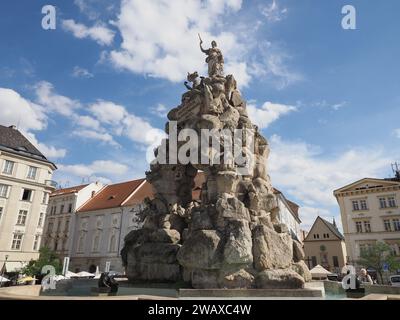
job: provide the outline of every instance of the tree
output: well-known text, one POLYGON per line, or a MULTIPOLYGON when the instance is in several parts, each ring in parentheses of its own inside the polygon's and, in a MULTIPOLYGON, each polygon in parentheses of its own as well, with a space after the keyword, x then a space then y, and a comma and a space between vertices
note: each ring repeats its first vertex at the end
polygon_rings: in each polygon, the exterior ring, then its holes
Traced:
POLYGON ((38 260, 31 260, 21 271, 22 273, 27 275, 36 277, 41 279, 41 272, 43 267, 49 265, 55 268, 57 274, 61 273, 62 269, 61 261, 57 254, 53 251, 46 247, 44 247, 39 250, 40 254, 38 260))
POLYGON ((379 276, 380 283, 383 284, 383 277, 384 265, 387 264, 390 271, 394 271, 400 268, 400 263, 398 258, 393 253, 390 246, 383 242, 377 242, 366 250, 362 250, 360 254, 360 258, 358 264, 365 266, 366 268, 370 267, 374 268, 379 276))

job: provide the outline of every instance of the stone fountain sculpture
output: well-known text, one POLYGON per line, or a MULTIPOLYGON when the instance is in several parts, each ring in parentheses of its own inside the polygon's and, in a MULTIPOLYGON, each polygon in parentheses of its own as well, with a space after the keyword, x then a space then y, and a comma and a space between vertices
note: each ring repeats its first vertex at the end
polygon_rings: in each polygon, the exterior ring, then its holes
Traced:
MULTIPOLYGON (((204 50, 200 38, 200 49, 207 55, 208 77, 199 77, 197 72, 188 75, 188 81, 184 83, 188 91, 182 95, 182 103, 169 112, 166 132, 170 134, 173 129, 179 134, 183 129, 193 129, 200 135, 203 129, 227 130, 232 132, 238 129, 254 131, 252 164, 243 175, 243 165, 195 161, 181 163, 177 149, 188 141, 178 141, 178 148, 173 148, 170 135, 155 152, 156 158, 163 154, 168 160, 164 163, 154 160, 145 176, 154 188, 154 199, 146 199, 146 207, 141 213, 143 228, 129 232, 125 239, 125 245, 121 254, 129 281, 176 282, 186 281, 194 288, 269 288, 291 289, 304 288, 304 283, 311 280, 311 275, 304 261, 304 253, 300 243, 292 239, 287 226, 279 222, 277 203, 268 173, 267 160, 269 153, 269 144, 248 117, 245 101, 242 97, 233 75, 224 76, 224 57, 214 40, 210 49, 204 50), (203 176, 200 199, 193 199, 192 194, 195 178, 200 172, 203 176), (171 158, 178 158, 174 164, 171 158)), ((222 143, 222 154, 227 152, 227 143, 222 143)), ((209 154, 211 149, 201 148, 201 154, 209 154)), ((242 144, 240 148, 246 149, 248 144, 242 144)))

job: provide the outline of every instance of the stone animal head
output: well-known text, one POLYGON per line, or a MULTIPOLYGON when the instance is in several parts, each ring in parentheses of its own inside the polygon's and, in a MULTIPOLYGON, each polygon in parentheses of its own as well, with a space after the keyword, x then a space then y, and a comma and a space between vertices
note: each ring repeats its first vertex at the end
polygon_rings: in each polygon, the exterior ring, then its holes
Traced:
POLYGON ((187 80, 190 82, 194 82, 199 76, 197 71, 196 71, 192 73, 189 73, 188 71, 187 80))

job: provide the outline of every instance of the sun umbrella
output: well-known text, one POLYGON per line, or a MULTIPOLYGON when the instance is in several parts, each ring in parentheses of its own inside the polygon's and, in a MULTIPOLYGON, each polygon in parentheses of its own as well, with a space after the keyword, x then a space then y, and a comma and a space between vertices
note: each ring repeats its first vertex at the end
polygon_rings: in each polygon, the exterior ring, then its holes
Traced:
POLYGON ((94 279, 99 279, 101 275, 100 271, 99 270, 99 266, 97 266, 96 269, 95 275, 94 279))
POLYGON ((331 272, 325 269, 320 265, 318 265, 314 267, 314 268, 310 270, 310 274, 311 273, 313 278, 327 278, 327 276, 332 274, 331 272))
POLYGON ((67 271, 65 275, 66 278, 74 278, 79 277, 79 275, 70 271, 67 271))
POLYGON ((95 275, 91 273, 84 271, 80 271, 82 272, 77 273, 78 277, 83 277, 81 278, 86 277, 94 277, 95 275))
POLYGON ((0 283, 3 282, 9 282, 10 280, 4 277, 0 276, 0 283))

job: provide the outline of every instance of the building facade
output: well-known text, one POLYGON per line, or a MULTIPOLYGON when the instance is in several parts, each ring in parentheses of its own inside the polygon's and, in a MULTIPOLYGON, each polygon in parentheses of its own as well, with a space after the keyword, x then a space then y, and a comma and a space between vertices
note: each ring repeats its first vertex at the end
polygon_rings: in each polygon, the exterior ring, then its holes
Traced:
POLYGON ((70 256, 72 248, 72 240, 74 237, 74 228, 76 216, 76 211, 99 192, 104 186, 100 183, 94 183, 56 190, 50 195, 44 228, 42 247, 46 247, 56 252, 60 258, 70 256))
POLYGON ((56 166, 42 154, 14 127, 8 127, 0 126, 0 266, 7 260, 6 268, 8 272, 16 271, 22 268, 31 260, 37 259, 39 255, 38 251, 41 243, 49 196, 51 192, 55 190, 56 184, 51 179, 56 166))
POLYGON ((400 257, 400 210, 399 206, 400 196, 400 179, 381 179, 365 178, 334 191, 334 193, 340 208, 343 227, 350 263, 355 264, 360 257, 360 252, 378 241, 385 242, 391 246, 393 253, 400 257))
POLYGON ((274 189, 274 193, 277 199, 278 209, 276 212, 278 221, 287 225, 292 236, 292 238, 297 240, 301 242, 302 240, 302 235, 300 227, 301 221, 299 217, 299 206, 295 203, 287 199, 281 191, 274 189))
POLYGON ((318 216, 303 242, 307 265, 311 269, 318 264, 330 271, 336 273, 341 273, 342 268, 347 264, 347 257, 345 241, 344 237, 338 230, 335 222, 331 223, 318 216))
POLYGON ((131 231, 141 227, 141 223, 137 214, 143 209, 143 200, 147 197, 151 198, 153 194, 151 185, 143 179, 142 179, 107 186, 103 189, 78 210, 74 227, 75 228, 70 259, 70 270, 75 272, 84 271, 94 272, 97 266, 103 272, 106 268, 106 263, 110 264, 110 270, 120 272, 124 272, 120 252, 124 244, 124 237, 131 231))

